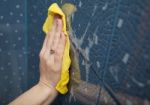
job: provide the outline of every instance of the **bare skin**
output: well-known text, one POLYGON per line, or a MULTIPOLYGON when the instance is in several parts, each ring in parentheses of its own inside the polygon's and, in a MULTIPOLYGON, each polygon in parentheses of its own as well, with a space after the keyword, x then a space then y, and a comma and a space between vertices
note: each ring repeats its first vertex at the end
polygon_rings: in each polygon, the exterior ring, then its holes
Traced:
POLYGON ((60 79, 62 62, 63 56, 66 40, 66 38, 63 32, 62 31, 63 24, 61 19, 59 16, 55 16, 55 17, 52 29, 50 30, 46 36, 44 41, 43 46, 39 55, 40 59, 40 78, 38 83, 30 89, 17 98, 8 105, 48 105, 53 102, 53 101, 56 97, 58 94, 57 90, 55 88, 60 79), (52 49, 53 51, 51 51, 52 49), (54 53, 52 52, 54 51, 54 53))

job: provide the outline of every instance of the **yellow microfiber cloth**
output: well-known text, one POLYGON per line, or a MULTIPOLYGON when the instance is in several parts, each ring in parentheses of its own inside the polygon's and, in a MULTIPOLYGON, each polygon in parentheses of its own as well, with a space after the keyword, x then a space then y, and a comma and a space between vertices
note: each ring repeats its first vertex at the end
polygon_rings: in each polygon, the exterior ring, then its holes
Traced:
POLYGON ((48 16, 43 26, 43 31, 46 33, 48 33, 49 29, 51 29, 53 22, 55 13, 56 14, 57 14, 61 16, 62 17, 63 25, 63 32, 65 33, 67 40, 65 47, 63 58, 62 67, 61 79, 60 80, 56 86, 56 90, 58 91, 62 94, 64 94, 68 92, 67 83, 68 85, 69 79, 69 69, 71 62, 70 56, 69 55, 70 47, 70 43, 68 34, 66 30, 66 20, 65 15, 57 4, 58 3, 54 3, 49 7, 48 12, 48 16))

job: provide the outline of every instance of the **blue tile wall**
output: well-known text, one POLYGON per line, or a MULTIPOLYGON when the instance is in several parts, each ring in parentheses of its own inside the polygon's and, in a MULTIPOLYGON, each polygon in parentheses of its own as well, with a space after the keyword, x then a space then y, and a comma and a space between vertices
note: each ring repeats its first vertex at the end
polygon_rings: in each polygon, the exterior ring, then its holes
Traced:
MULTIPOLYGON (((150 101, 150 45, 150 0, 12 0, 1 0, 0 5, 0 105, 4 105, 9 103, 11 101, 16 97, 37 83, 39 76, 39 60, 38 55, 42 46, 44 38, 44 34, 42 31, 42 26, 44 22, 47 15, 47 9, 51 3, 56 2, 60 5, 64 3, 69 2, 75 4, 77 8, 77 11, 74 15, 72 19, 72 24, 73 32, 75 37, 79 42, 79 46, 82 50, 86 57, 89 61, 88 64, 84 64, 84 60, 80 53, 80 58, 81 78, 86 81, 90 83, 104 87, 107 85, 115 94, 119 93, 128 94, 129 96, 136 97, 141 98, 139 99, 150 101)), ((56 104, 60 103, 66 105, 77 105, 82 104, 78 101, 72 102, 68 101, 65 96, 61 96, 57 100, 56 104)), ((125 103, 121 103, 121 105, 126 105, 125 103)), ((120 101, 118 97, 118 101, 120 101)))
POLYGON ((9 102, 17 96, 27 89, 27 45, 26 41, 27 41, 26 27, 25 18, 25 1, 15 0, 17 1, 5 0, 1 0, 0 5, 0 105, 4 105, 9 102))

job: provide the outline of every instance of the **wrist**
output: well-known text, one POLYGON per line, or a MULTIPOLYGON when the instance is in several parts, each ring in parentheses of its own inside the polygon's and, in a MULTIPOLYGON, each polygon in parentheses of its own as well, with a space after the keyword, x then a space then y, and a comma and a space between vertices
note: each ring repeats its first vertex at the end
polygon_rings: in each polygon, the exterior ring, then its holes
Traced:
POLYGON ((56 91, 55 87, 52 87, 52 86, 45 83, 41 81, 40 80, 38 84, 37 84, 39 88, 43 91, 44 91, 48 94, 50 95, 54 94, 58 94, 57 89, 56 91))

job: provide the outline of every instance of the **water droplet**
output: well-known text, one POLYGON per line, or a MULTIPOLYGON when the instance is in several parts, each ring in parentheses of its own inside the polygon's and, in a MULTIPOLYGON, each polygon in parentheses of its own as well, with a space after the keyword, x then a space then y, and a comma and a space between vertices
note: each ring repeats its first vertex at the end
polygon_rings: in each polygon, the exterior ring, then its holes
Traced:
POLYGON ((16 44, 14 42, 13 47, 16 47, 16 44))
POLYGON ((11 54, 11 52, 9 52, 6 54, 10 56, 11 54))
POLYGON ((10 23, 6 23, 6 26, 9 27, 10 25, 10 23))
POLYGON ((17 23, 21 23, 20 22, 19 18, 18 20, 16 20, 17 23))
POLYGON ((17 68, 20 70, 23 68, 20 66, 17 68))
POLYGON ((16 8, 19 9, 20 7, 19 3, 18 5, 17 3, 16 8))
POLYGON ((13 32, 18 33, 18 30, 17 29, 13 32))
POLYGON ((16 72, 13 72, 12 75, 15 76, 16 76, 16 72))
POLYGON ((0 70, 3 71, 4 69, 4 67, 0 67, 0 70))
POLYGON ((5 40, 6 45, 8 43, 10 42, 7 40, 5 40))
POLYGON ((3 36, 5 34, 1 33, 0 32, 0 36, 3 36))
POLYGON ((5 16, 0 16, 1 21, 4 17, 5 16))
POLYGON ((13 14, 13 12, 8 13, 12 16, 13 14))
POLYGON ((24 55, 21 54, 19 54, 18 57, 20 58, 24 55))
POLYGON ((22 38, 20 37, 18 37, 19 42, 22 38))
POLYGON ((13 84, 13 81, 9 81, 9 84, 13 84))
POLYGON ((11 64, 11 62, 7 62, 9 63, 6 65, 10 66, 11 64))
POLYGON ((23 13, 20 13, 21 18, 23 15, 23 13))
POLYGON ((8 78, 7 74, 5 77, 4 75, 4 79, 7 80, 8 78))

